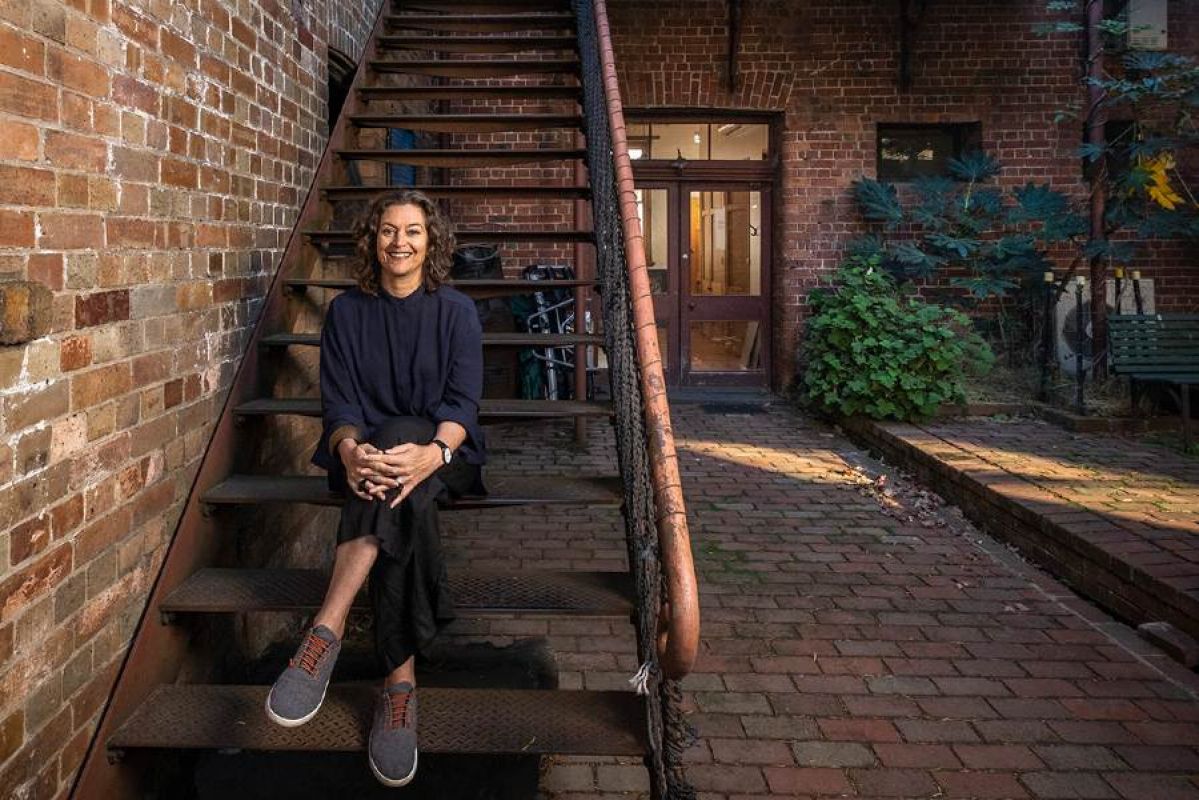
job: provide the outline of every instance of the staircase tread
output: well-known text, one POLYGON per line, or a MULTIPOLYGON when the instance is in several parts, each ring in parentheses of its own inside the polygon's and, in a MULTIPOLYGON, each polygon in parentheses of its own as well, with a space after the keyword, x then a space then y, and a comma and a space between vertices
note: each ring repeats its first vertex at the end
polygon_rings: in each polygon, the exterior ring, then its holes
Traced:
POLYGON ((414 123, 432 121, 444 123, 484 123, 501 124, 522 123, 542 125, 550 127, 565 127, 583 124, 583 117, 579 114, 525 113, 494 113, 494 109, 484 108, 475 113, 458 113, 452 114, 431 112, 427 113, 401 113, 351 114, 348 118, 353 124, 360 126, 389 124, 402 128, 404 123, 414 123))
MULTIPOLYGON (((604 344, 604 336, 600 334, 502 332, 484 331, 483 336, 483 345, 495 347, 566 347, 578 345, 595 345, 600 346, 604 344)), ((277 333, 264 336, 260 340, 263 345, 275 347, 290 346, 320 346, 320 333, 277 333)))
MULTIPOLYGON (((555 571, 517 573, 479 570, 453 569, 449 571, 449 585, 456 609, 463 614, 498 613, 532 613, 573 615, 628 616, 634 609, 631 579, 627 572, 555 571)), ((287 569, 206 568, 197 571, 169 593, 159 606, 159 611, 177 613, 228 613, 282 611, 313 611, 321 605, 330 578, 325 570, 287 569)), ((369 608, 369 601, 364 593, 355 598, 355 608, 369 608)))
MULTIPOLYGON (((553 477, 550 481, 544 476, 509 476, 493 477, 488 473, 484 478, 489 494, 481 497, 469 496, 450 501, 443 508, 461 510, 524 505, 547 505, 570 504, 597 506, 617 505, 621 502, 622 488, 620 477, 614 476, 553 477)), ((211 504, 251 504, 271 502, 296 502, 319 505, 342 505, 345 496, 329 491, 325 475, 235 475, 230 476, 204 493, 201 501, 211 504)))
MULTIPOLYGON (((598 281, 586 279, 549 279, 543 280, 496 278, 498 279, 462 279, 446 281, 448 284, 464 292, 483 290, 510 289, 517 292, 530 292, 547 289, 594 288, 599 286, 598 281)), ((350 278, 287 278, 285 284, 292 287, 314 287, 336 289, 348 289, 357 285, 357 280, 350 278)))
POLYGON ((591 195, 591 188, 583 186, 514 186, 492 185, 485 186, 471 185, 421 185, 408 187, 349 185, 324 186, 321 192, 334 196, 371 196, 385 192, 409 189, 420 191, 430 196, 492 196, 518 198, 541 198, 588 199, 591 195))
POLYGON ((435 51, 442 47, 484 45, 490 48, 500 48, 518 51, 541 49, 556 50, 574 49, 577 45, 577 39, 573 36, 516 36, 504 37, 473 35, 469 36, 414 34, 396 35, 382 35, 376 40, 380 47, 426 47, 435 51))
MULTIPOLYGON (((459 243, 473 243, 503 241, 526 241, 530 242, 549 241, 578 242, 594 242, 594 232, 590 230, 570 229, 565 230, 523 229, 485 229, 467 230, 457 229, 454 234, 459 243)), ((306 236, 317 242, 340 242, 348 244, 354 241, 353 231, 346 229, 334 229, 332 230, 310 230, 304 232, 306 236)))
POLYGON ((368 99, 391 99, 409 97, 422 97, 450 95, 473 99, 500 98, 535 98, 579 101, 582 94, 581 87, 550 84, 527 84, 515 86, 418 86, 408 87, 372 86, 356 88, 360 97, 368 99))
MULTIPOLYGON (((567 755, 643 755, 646 747, 643 700, 632 692, 537 690, 420 688, 419 745, 423 753, 557 754, 567 755)), ((378 689, 374 684, 331 684, 319 714, 307 725, 287 729, 270 721, 263 710, 268 686, 186 685, 159 685, 108 739, 108 749, 223 749, 317 751, 363 751, 378 689)))
POLYGON ((545 159, 584 158, 587 153, 586 149, 578 148, 525 148, 521 149, 497 148, 456 149, 452 148, 392 149, 360 149, 347 148, 337 150, 338 155, 344 158, 367 159, 397 157, 457 157, 474 159, 503 158, 536 158, 545 159))
MULTIPOLYGON (((484 420, 499 420, 515 418, 533 418, 605 416, 612 415, 612 407, 609 403, 569 400, 503 399, 484 398, 480 404, 480 418, 484 420)), ((321 405, 319 397, 285 397, 281 398, 258 398, 238 404, 234 413, 245 415, 269 415, 282 414, 312 416, 321 416, 321 405)))

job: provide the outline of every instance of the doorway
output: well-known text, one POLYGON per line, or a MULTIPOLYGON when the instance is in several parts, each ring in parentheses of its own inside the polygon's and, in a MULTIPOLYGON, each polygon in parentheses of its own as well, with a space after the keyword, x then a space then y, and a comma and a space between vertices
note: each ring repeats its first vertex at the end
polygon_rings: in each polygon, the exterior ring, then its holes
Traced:
POLYGON ((641 218, 660 346, 668 384, 676 386, 767 386, 770 379, 770 241, 771 193, 765 184, 701 180, 639 180, 636 195, 641 218))

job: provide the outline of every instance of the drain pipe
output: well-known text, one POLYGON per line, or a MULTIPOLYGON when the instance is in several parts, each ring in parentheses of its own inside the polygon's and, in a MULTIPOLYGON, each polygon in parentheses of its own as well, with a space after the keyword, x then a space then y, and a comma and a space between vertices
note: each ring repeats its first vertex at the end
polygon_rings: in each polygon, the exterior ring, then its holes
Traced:
MULTIPOLYGON (((1105 54, 1102 28, 1104 0, 1086 0, 1086 44, 1087 115, 1086 142, 1097 148, 1105 146, 1105 125, 1107 114, 1104 106, 1105 92, 1098 82, 1102 80, 1105 54)), ((1106 295, 1106 256, 1096 254, 1090 261, 1093 377, 1106 376, 1107 322, 1106 295)), ((1093 242, 1106 240, 1105 222, 1106 182, 1108 175, 1108 159, 1102 155, 1092 166, 1090 173, 1090 237, 1093 242)))

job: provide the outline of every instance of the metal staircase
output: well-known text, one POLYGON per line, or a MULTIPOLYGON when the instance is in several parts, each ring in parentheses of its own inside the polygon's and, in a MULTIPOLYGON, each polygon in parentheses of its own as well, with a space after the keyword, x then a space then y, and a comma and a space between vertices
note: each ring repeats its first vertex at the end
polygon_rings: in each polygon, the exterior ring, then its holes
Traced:
MULTIPOLYGON (((284 254, 112 696, 72 795, 85 800, 145 796, 156 756, 167 751, 362 751, 374 698, 371 685, 334 683, 319 715, 304 727, 287 729, 270 724, 261 709, 268 686, 225 682, 212 637, 234 620, 271 612, 311 613, 319 605, 328 578, 315 570, 251 566, 227 539, 242 514, 269 526, 270 515, 342 503, 320 475, 275 472, 257 455, 265 431, 290 430, 321 413, 313 382, 320 313, 330 296, 350 286, 351 221, 357 209, 387 187, 389 164, 413 168, 418 188, 454 210, 476 203, 560 203, 570 210, 568 224, 553 226, 515 216, 498 225, 458 225, 458 242, 554 248, 575 254, 577 279, 532 281, 514 278, 458 280, 456 287, 480 300, 555 288, 574 292, 577 320, 591 292, 603 292, 602 333, 542 334, 488 330, 484 339, 486 359, 511 357, 514 347, 571 347, 582 365, 587 348, 607 350, 612 402, 485 398, 480 412, 483 424, 567 420, 581 433, 588 419, 611 420, 616 427, 621 475, 531 477, 484 471, 490 494, 451 502, 444 511, 490 508, 496 514, 518 514, 529 505, 606 507, 627 533, 632 572, 508 572, 450 569, 453 593, 462 618, 493 615, 620 616, 635 621, 646 693, 427 686, 421 688, 421 752, 508 755, 562 754, 646 757, 656 797, 682 797, 677 681, 689 668, 698 640, 697 601, 659 364, 634 310, 640 242, 627 197, 617 198, 621 153, 627 162, 609 58, 603 4, 577 0, 385 0, 350 93, 284 254), (390 129, 414 131, 420 146, 390 150, 380 132, 390 129), (526 167, 559 164, 573 180, 547 184, 526 167), (527 103, 554 111, 511 111, 527 103)), ((575 397, 585 397, 583 370, 577 371, 575 397)), ((298 444, 307 456, 315 439, 298 444)))

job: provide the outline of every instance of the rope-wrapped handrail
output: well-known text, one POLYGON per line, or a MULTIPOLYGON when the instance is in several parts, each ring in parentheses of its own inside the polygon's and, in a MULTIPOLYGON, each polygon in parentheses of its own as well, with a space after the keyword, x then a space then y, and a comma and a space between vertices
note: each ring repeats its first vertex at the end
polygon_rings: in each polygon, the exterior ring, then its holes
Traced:
POLYGON ((650 458, 657 532, 666 594, 658 641, 659 663, 665 677, 679 679, 691 670, 698 651, 700 623, 698 593, 685 509, 654 314, 652 293, 639 215, 637 211, 633 175, 605 0, 593 0, 604 96, 606 100, 631 299, 647 441, 650 458))

